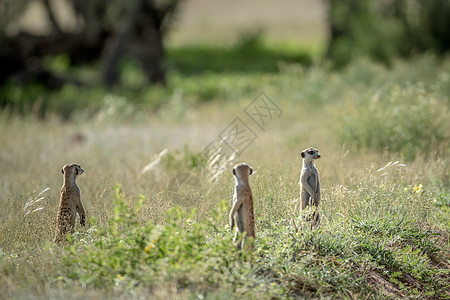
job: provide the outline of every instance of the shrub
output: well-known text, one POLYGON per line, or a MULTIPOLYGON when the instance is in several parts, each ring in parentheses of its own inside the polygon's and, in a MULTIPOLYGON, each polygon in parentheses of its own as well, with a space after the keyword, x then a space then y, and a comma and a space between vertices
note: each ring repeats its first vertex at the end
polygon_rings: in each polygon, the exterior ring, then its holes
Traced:
POLYGON ((347 117, 341 128, 341 138, 343 142, 349 142, 361 147, 371 148, 380 151, 386 150, 403 154, 406 158, 411 159, 420 151, 425 151, 429 153, 430 149, 438 149, 440 145, 444 144, 448 137, 449 122, 448 117, 448 107, 432 92, 424 88, 422 83, 410 84, 403 88, 397 85, 384 92, 377 93, 370 101, 357 104, 357 112, 347 117))
MULTIPOLYGON (((232 283, 237 290, 243 286, 255 285, 257 293, 257 284, 246 277, 252 275, 253 254, 245 255, 235 249, 232 240, 232 236, 227 226, 220 225, 225 218, 226 205, 224 201, 220 204, 218 210, 213 213, 211 218, 199 222, 195 221, 195 212, 187 213, 179 207, 168 210, 165 225, 155 225, 150 222, 139 222, 138 214, 143 197, 134 208, 126 204, 119 186, 115 187, 115 205, 114 212, 106 227, 96 227, 88 237, 69 237, 68 254, 65 258, 66 264, 73 271, 68 275, 69 279, 79 280, 83 286, 99 288, 110 288, 115 286, 127 289, 133 289, 139 286, 156 287, 174 285, 178 288, 187 289, 197 293, 204 293, 208 290, 223 288, 232 283)), ((243 289, 240 293, 256 293, 251 289, 243 289)))

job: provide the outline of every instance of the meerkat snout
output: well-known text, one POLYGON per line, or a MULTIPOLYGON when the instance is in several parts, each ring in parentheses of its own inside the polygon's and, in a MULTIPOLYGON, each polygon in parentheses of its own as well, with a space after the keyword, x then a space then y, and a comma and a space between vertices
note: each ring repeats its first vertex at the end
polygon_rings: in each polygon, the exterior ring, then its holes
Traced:
POLYGON ((301 152, 301 157, 305 159, 317 159, 321 157, 321 156, 317 149, 311 147, 306 149, 301 152))
MULTIPOLYGON (((76 168, 76 175, 82 175, 80 174, 84 173, 84 168, 83 170, 80 166, 79 168, 76 168)), ((320 155, 319 156, 320 158, 320 155)))

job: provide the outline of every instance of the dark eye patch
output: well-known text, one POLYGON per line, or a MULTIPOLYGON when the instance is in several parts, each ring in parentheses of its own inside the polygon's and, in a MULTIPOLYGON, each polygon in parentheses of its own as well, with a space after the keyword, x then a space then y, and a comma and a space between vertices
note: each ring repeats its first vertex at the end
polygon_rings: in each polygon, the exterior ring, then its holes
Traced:
POLYGON ((314 151, 311 150, 307 152, 310 154, 311 155, 315 154, 314 153, 314 151))

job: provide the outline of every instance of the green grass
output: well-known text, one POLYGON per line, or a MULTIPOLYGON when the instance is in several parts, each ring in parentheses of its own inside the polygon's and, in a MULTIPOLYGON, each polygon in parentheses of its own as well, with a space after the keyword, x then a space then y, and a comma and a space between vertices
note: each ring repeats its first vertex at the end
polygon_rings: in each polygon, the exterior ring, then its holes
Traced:
POLYGON ((232 65, 226 72, 199 72, 189 61, 188 49, 180 52, 180 64, 170 72, 168 90, 145 86, 139 71, 132 63, 124 63, 125 87, 110 91, 99 88, 66 87, 59 93, 43 93, 36 87, 19 88, 12 85, 2 88, 24 103, 23 115, 11 106, 0 114, 0 292, 5 299, 54 298, 200 298, 217 299, 240 298, 366 298, 370 299, 413 298, 447 299, 450 294, 450 232, 449 122, 448 118, 450 82, 449 59, 421 56, 407 62, 397 60, 390 69, 366 60, 357 60, 341 72, 333 71, 325 64, 313 63, 308 67, 283 58, 280 62, 263 62, 258 70, 251 62, 246 72, 235 72, 232 65), (231 244, 233 235, 227 224, 234 182, 230 166, 238 160, 248 162, 254 170, 251 180, 256 218, 255 252, 239 253, 231 244), (79 228, 63 248, 52 243, 62 177, 59 170, 66 162, 79 162, 86 172, 77 180, 91 225, 87 228, 79 228), (317 162, 322 186, 321 226, 313 231, 302 222, 298 201, 299 193, 300 151, 309 146, 317 147, 323 157, 317 162), (222 152, 216 153, 224 164, 220 167, 202 152, 238 116, 259 136, 235 159, 227 162, 222 152), (282 114, 268 121, 263 131, 243 111, 262 90, 282 109, 282 114), (190 178, 189 184, 174 188, 173 178, 190 178), (81 109, 76 102, 80 97, 86 107, 81 109), (167 148, 159 160, 155 155, 167 148), (209 180, 211 174, 218 176, 214 182, 209 180))

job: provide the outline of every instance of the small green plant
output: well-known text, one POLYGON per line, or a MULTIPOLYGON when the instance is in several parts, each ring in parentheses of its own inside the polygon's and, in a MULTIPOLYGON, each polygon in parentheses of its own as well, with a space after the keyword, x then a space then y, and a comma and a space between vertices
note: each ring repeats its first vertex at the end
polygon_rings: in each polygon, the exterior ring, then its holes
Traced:
POLYGON ((132 289, 138 286, 153 286, 173 281, 177 287, 190 289, 202 293, 213 287, 217 288, 225 284, 234 284, 238 289, 240 285, 248 284, 244 278, 252 274, 252 252, 244 256, 235 247, 232 241, 232 237, 227 228, 220 224, 225 217, 226 206, 223 201, 219 206, 218 210, 213 213, 211 218, 200 222, 195 221, 195 212, 187 213, 179 207, 167 210, 166 225, 155 225, 150 222, 143 223, 137 218, 143 198, 134 207, 126 204, 119 186, 115 186, 115 203, 114 212, 106 227, 98 227, 92 234, 91 242, 86 242, 87 239, 71 239, 68 254, 65 259, 66 265, 72 269, 67 278, 74 280, 78 280, 85 286, 100 287, 105 288, 116 286, 132 289))

